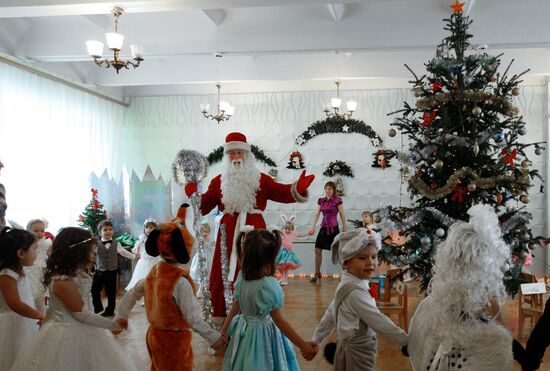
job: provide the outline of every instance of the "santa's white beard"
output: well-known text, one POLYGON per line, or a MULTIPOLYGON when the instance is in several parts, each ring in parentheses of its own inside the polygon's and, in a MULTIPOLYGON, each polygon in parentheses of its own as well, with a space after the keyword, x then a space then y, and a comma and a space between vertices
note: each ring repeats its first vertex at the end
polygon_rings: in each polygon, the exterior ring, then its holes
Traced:
POLYGON ((247 153, 242 161, 233 161, 232 163, 226 155, 226 171, 221 177, 222 202, 227 213, 238 213, 244 210, 250 210, 255 208, 256 200, 256 193, 259 188, 260 172, 255 163, 255 159, 252 154, 247 153))

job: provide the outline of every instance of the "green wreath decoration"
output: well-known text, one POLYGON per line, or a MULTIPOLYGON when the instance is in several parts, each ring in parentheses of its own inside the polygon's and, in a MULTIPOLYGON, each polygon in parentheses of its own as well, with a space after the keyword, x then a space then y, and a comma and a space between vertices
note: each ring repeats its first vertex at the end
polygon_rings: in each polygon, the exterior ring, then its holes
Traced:
POLYGON ((323 174, 324 175, 328 177, 332 177, 338 174, 343 176, 354 177, 353 172, 350 166, 345 163, 345 162, 337 160, 338 161, 331 162, 326 169, 323 174))
POLYGON ((367 125, 361 120, 336 118, 331 117, 314 123, 310 126, 296 138, 295 143, 300 146, 304 145, 309 140, 316 136, 329 133, 357 133, 369 137, 373 145, 377 147, 382 145, 382 140, 378 134, 373 130, 371 126, 367 125))
MULTIPOLYGON (((276 167, 276 163, 264 153, 261 149, 254 145, 251 145, 251 151, 254 155, 257 160, 266 164, 269 166, 276 167)), ((224 153, 224 146, 220 146, 212 151, 207 157, 209 164, 211 165, 218 162, 222 160, 224 153)))

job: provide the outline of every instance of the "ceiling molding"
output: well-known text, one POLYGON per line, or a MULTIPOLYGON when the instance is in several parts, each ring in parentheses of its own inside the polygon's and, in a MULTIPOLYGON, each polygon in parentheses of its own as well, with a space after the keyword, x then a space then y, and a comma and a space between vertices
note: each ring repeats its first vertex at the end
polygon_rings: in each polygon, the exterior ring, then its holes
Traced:
POLYGON ((218 26, 224 21, 226 14, 225 10, 221 9, 202 9, 203 13, 217 26, 218 26))
MULTIPOLYGON (((274 7, 282 7, 324 4, 331 4, 334 0, 208 0, 125 0, 123 4, 125 13, 166 12, 186 10, 191 10, 239 8, 274 7)), ((104 14, 110 14, 113 7, 113 2, 107 2, 103 0, 73 0, 69 2, 64 0, 50 0, 46 6, 43 0, 4 0, 0 6, 0 18, 35 17, 81 15, 104 14)), ((365 0, 340 0, 341 3, 361 3, 365 0)))
POLYGON ((106 30, 110 25, 113 29, 114 27, 114 17, 110 16, 102 15, 82 15, 82 18, 89 22, 89 23, 103 31, 106 30))
POLYGON ((343 3, 329 3, 331 4, 327 4, 327 7, 331 16, 336 23, 340 22, 344 14, 346 9, 346 5, 343 3))

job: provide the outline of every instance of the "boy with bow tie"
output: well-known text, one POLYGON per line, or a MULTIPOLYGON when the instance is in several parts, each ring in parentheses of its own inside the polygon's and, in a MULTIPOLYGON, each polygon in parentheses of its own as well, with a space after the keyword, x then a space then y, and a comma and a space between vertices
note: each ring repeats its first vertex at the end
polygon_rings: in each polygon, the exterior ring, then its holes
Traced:
POLYGON ((116 297, 117 275, 119 268, 119 261, 118 256, 119 254, 129 259, 135 259, 135 254, 124 249, 117 241, 113 239, 114 233, 113 225, 110 221, 104 220, 99 223, 98 228, 100 236, 97 242, 97 247, 96 264, 91 291, 94 309, 95 313, 101 313, 103 317, 113 316, 116 304, 116 297), (102 289, 105 288, 105 292, 108 300, 108 304, 104 311, 101 296, 102 289))

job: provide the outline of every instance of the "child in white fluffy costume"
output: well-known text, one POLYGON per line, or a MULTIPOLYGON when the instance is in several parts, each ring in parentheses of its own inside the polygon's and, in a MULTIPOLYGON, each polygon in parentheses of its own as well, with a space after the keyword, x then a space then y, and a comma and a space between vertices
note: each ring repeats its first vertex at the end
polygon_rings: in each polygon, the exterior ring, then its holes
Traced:
POLYGON ((335 239, 332 245, 332 259, 334 264, 340 263, 345 271, 335 293, 335 297, 316 328, 312 340, 319 345, 336 327, 337 337, 336 353, 334 359, 334 370, 340 371, 375 370, 377 333, 394 342, 406 347, 408 341, 407 334, 393 323, 390 319, 379 311, 374 300, 369 292, 369 280, 378 268, 377 255, 381 245, 381 238, 379 234, 369 229, 356 229, 349 232, 340 233, 335 239))
POLYGON ((409 332, 409 344, 408 348, 411 362, 415 370, 443 371, 460 370, 506 371, 513 369, 512 358, 512 337, 508 330, 499 322, 499 309, 505 298, 502 269, 509 256, 509 248, 501 238, 498 219, 492 208, 487 205, 474 205, 468 212, 470 219, 469 223, 460 222, 451 226, 446 241, 438 247, 435 259, 434 274, 428 296, 419 305, 411 321, 409 332))

